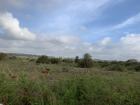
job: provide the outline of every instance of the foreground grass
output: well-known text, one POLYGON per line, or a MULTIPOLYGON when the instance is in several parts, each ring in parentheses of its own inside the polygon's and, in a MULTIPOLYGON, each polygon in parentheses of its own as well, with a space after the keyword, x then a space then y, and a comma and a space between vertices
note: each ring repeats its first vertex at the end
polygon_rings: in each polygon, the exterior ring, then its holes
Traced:
POLYGON ((6 105, 140 105, 140 73, 136 72, 116 72, 102 71, 95 69, 97 68, 87 69, 82 69, 73 67, 70 65, 63 64, 61 65, 36 65, 32 62, 28 62, 25 60, 17 60, 13 61, 8 60, 10 61, 4 61, 0 63, 0 99, 0 103, 4 103, 6 105), (41 73, 41 70, 45 68, 45 67, 49 67, 51 70, 49 74, 47 75, 41 73), (9 73, 15 76, 16 77, 10 77, 9 73))

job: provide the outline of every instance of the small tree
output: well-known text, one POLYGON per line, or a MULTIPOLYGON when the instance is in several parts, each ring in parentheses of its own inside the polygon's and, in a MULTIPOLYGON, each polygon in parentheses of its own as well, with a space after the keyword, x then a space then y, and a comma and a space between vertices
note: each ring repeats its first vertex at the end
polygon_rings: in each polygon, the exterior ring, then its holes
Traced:
POLYGON ((82 60, 81 60, 79 64, 81 66, 79 67, 87 68, 91 68, 93 66, 93 62, 92 58, 90 54, 86 53, 85 55, 84 53, 84 56, 82 60))
POLYGON ((75 63, 79 63, 79 56, 76 56, 75 59, 75 63))

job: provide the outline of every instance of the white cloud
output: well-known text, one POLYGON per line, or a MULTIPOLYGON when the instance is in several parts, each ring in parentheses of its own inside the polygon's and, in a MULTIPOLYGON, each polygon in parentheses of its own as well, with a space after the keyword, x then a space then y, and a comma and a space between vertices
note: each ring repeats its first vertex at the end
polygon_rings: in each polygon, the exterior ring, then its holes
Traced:
POLYGON ((128 34, 123 36, 116 42, 112 42, 108 44, 104 47, 103 46, 99 46, 100 50, 99 52, 98 50, 97 56, 98 58, 105 59, 123 60, 125 60, 132 59, 132 58, 140 60, 140 52, 139 54, 140 50, 140 34, 130 33, 132 34, 128 34))
POLYGON ((45 37, 47 38, 32 41, 26 40, 12 40, 0 39, 0 51, 12 52, 23 53, 40 54, 44 54, 54 56, 73 57, 77 55, 81 56, 85 53, 87 52, 91 54, 93 57, 94 58, 102 59, 119 60, 125 60, 133 58, 140 60, 140 34, 136 34, 132 33, 134 34, 129 34, 122 37, 120 39, 118 42, 113 42, 112 43, 111 38, 107 37, 104 38, 100 41, 96 43, 85 42, 81 40, 76 37, 66 36, 61 36, 56 38, 54 37, 45 37))
POLYGON ((129 34, 121 38, 121 42, 125 47, 126 48, 131 51, 135 53, 139 53, 140 51, 140 34, 136 34, 132 33, 134 34, 129 34))
POLYGON ((20 23, 19 23, 18 19, 14 18, 12 14, 8 12, 4 13, 0 13, 0 29, 3 31, 1 32, 3 37, 6 38, 13 39, 28 40, 35 40, 36 36, 36 35, 28 30, 28 28, 22 27, 20 27, 20 23))
POLYGON ((128 45, 135 44, 140 44, 140 34, 136 34, 132 33, 130 34, 129 34, 121 38, 121 41, 125 44, 130 44, 128 45))
POLYGON ((104 37, 106 38, 102 39, 100 43, 102 43, 100 44, 104 46, 110 44, 111 42, 111 38, 109 37, 104 37))
POLYGON ((47 12, 47 19, 44 21, 43 22, 40 27, 41 27, 42 30, 46 30, 46 29, 50 30, 61 31, 68 32, 72 32, 76 29, 82 26, 85 22, 89 22, 94 21, 101 12, 103 9, 111 0, 66 0, 48 0, 44 2, 43 2, 45 0, 40 0, 43 1, 38 4, 42 7, 41 10, 41 11, 45 11, 44 10, 47 12), (49 19, 49 21, 46 20, 49 19), (43 7, 44 9, 42 9, 43 7), (52 18, 49 18, 50 17, 52 18))
POLYGON ((118 29, 126 27, 130 25, 136 24, 136 23, 140 22, 140 13, 139 13, 136 15, 131 17, 119 24, 112 28, 117 29, 118 29))
POLYGON ((63 43, 68 44, 75 44, 80 42, 80 38, 72 36, 61 36, 55 39, 58 40, 63 43))

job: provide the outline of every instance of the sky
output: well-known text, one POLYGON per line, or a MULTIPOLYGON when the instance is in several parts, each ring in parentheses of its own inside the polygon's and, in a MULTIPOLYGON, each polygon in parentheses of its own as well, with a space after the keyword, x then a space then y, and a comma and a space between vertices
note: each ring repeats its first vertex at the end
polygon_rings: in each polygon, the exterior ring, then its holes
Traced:
POLYGON ((0 52, 33 54, 53 56, 62 57, 70 57, 81 56, 85 53, 91 54, 94 59, 113 60, 121 60, 136 59, 140 60, 140 0, 0 0, 0 52))

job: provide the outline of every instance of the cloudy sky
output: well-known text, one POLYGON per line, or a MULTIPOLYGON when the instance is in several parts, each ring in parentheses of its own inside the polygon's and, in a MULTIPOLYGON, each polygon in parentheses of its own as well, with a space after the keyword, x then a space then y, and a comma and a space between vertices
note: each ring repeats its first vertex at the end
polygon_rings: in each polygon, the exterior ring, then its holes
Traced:
POLYGON ((140 0, 78 0, 0 0, 0 52, 21 53, 45 55, 56 56, 73 57, 77 55, 81 56, 85 53, 90 53, 93 57, 97 59, 120 60, 125 60, 133 58, 140 59, 140 0))

